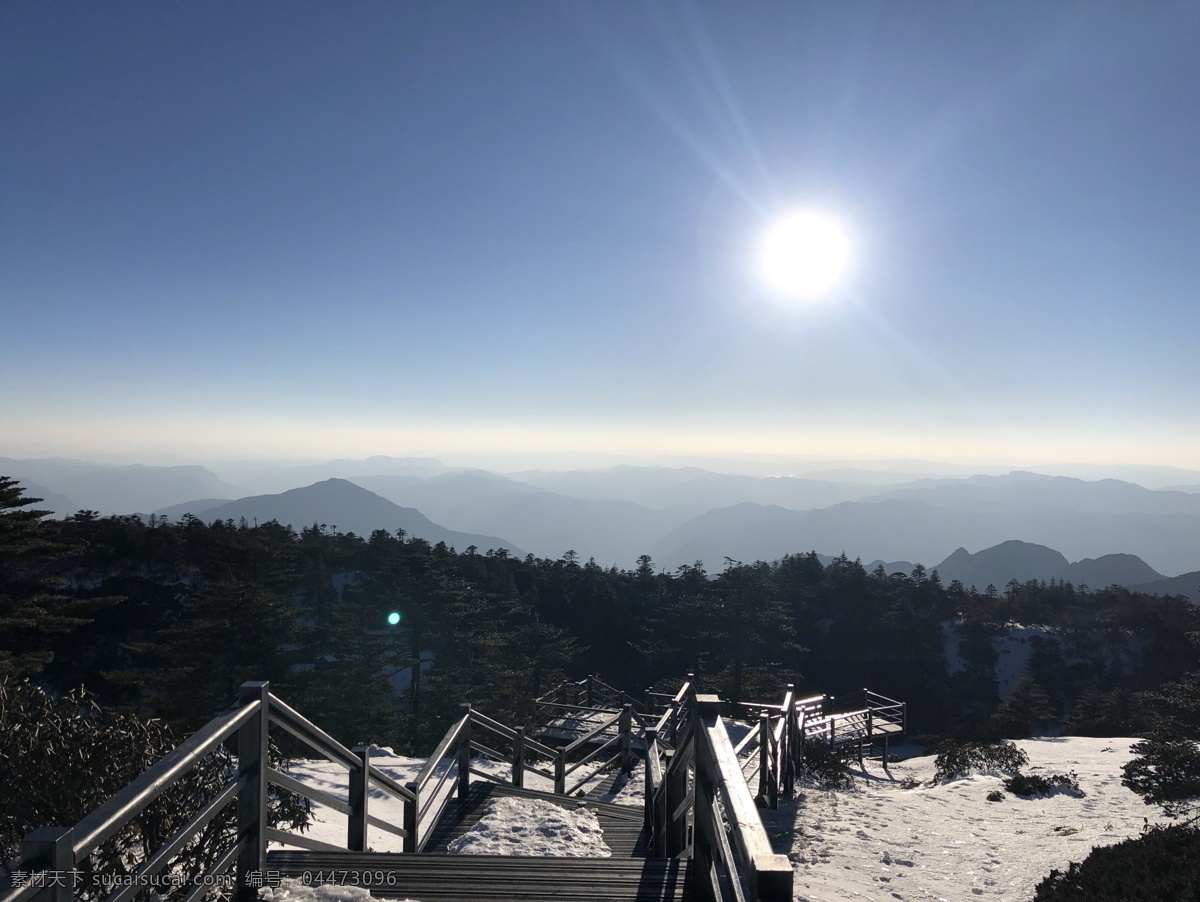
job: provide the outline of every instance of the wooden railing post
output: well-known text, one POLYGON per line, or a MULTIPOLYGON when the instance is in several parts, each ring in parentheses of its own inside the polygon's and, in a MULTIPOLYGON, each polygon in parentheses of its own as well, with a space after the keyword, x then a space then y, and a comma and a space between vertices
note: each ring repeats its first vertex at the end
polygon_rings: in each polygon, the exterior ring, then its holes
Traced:
POLYGON ((238 779, 247 778, 247 784, 237 795, 238 821, 238 839, 246 843, 238 856, 236 868, 236 898, 242 902, 258 898, 258 889, 251 885, 250 873, 264 871, 266 857, 267 799, 268 733, 270 721, 269 702, 269 683, 264 681, 250 681, 241 685, 240 700, 243 706, 258 702, 258 710, 237 732, 238 779))
POLYGON ((784 713, 785 725, 783 732, 785 744, 779 751, 780 759, 784 776, 784 790, 789 796, 794 792, 795 770, 794 745, 797 739, 796 734, 796 712, 794 684, 787 684, 785 698, 788 702, 787 709, 784 713))
POLYGON ((686 767, 671 768, 674 758, 686 756, 686 750, 677 749, 666 754, 664 765, 664 783, 660 813, 665 826, 661 857, 673 858, 678 856, 688 848, 688 825, 686 815, 674 821, 673 816, 688 797, 688 776, 686 767))
POLYGON ((652 756, 657 759, 658 753, 656 728, 647 726, 644 736, 646 747, 644 806, 644 822, 651 835, 651 845, 654 841, 653 836, 656 830, 653 818, 653 801, 661 786, 653 784, 652 779, 653 770, 652 763, 652 756))
POLYGON ((565 748, 559 748, 554 761, 554 781, 555 787, 554 792, 561 795, 565 793, 565 782, 566 778, 565 771, 565 748))
POLYGON ((403 852, 408 853, 414 853, 418 851, 419 832, 419 816, 420 806, 419 787, 416 781, 411 781, 406 784, 406 788, 412 793, 413 799, 405 804, 404 809, 403 827, 407 835, 403 839, 403 852))
POLYGON ((369 788, 370 746, 356 746, 351 749, 359 758, 359 764, 349 774, 348 800, 351 810, 348 816, 348 829, 347 850, 352 851, 363 852, 367 851, 367 827, 369 788))
POLYGON ((720 720, 721 702, 717 695, 706 694, 695 696, 693 734, 695 738, 695 762, 693 816, 693 854, 694 866, 698 866, 697 875, 707 875, 714 859, 720 855, 717 847, 719 840, 714 834, 715 829, 725 829, 712 821, 717 788, 716 762, 712 758, 708 743, 700 740, 709 721, 720 720))
POLYGON ((595 707, 595 701, 594 676, 589 674, 587 678, 586 687, 585 703, 589 707, 595 707))
POLYGON ((770 718, 766 712, 761 712, 758 728, 759 734, 759 763, 758 798, 769 804, 770 800, 770 771, 771 767, 770 756, 770 718))
POLYGON ((20 869, 27 872, 48 871, 54 872, 54 879, 46 875, 47 894, 45 889, 39 897, 47 902, 72 902, 74 895, 75 863, 73 850, 74 840, 74 829, 61 827, 43 827, 34 830, 21 841, 19 855, 20 869))
POLYGON ((829 730, 829 744, 832 751, 835 746, 836 715, 830 715, 828 720, 829 730))
POLYGON ((632 707, 629 703, 622 706, 619 724, 619 769, 625 772, 633 770, 634 760, 632 749, 632 707))
POLYGON ((471 703, 464 703, 460 706, 461 716, 466 718, 458 756, 459 771, 458 776, 458 798, 461 802, 468 798, 470 783, 471 734, 471 703))
POLYGON ((523 778, 525 751, 525 741, 526 727, 521 727, 516 730, 517 735, 514 740, 513 745, 512 785, 517 788, 523 788, 523 778))
POLYGON ((803 768, 803 763, 806 739, 807 719, 807 710, 798 713, 797 724, 797 742, 793 750, 793 758, 796 769, 799 770, 803 768))

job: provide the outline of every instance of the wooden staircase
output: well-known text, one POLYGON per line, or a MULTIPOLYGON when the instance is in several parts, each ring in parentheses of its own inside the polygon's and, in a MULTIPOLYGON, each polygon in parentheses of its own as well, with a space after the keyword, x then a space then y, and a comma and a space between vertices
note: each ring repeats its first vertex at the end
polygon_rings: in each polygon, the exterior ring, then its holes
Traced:
POLYGON ((614 858, 647 857, 648 840, 643 809, 634 807, 610 804, 589 798, 571 798, 544 792, 515 788, 508 785, 488 782, 477 782, 472 784, 466 800, 454 800, 447 806, 427 842, 425 852, 432 854, 448 854, 449 844, 473 828, 485 813, 489 801, 496 798, 511 797, 543 800, 568 809, 585 808, 595 813, 603 831, 605 844, 611 849, 614 858))
POLYGON ((380 898, 409 898, 426 902, 592 902, 676 902, 683 899, 690 864, 687 860, 634 858, 589 859, 583 858, 533 858, 498 856, 465 856, 393 853, 273 852, 268 855, 268 868, 283 876, 316 882, 327 877, 332 884, 361 886, 380 898))
MULTIPOLYGON (((274 695, 263 681, 244 684, 240 700, 73 827, 42 827, 23 840, 18 866, 26 881, 0 896, 0 902, 76 902, 70 883, 47 881, 48 874, 72 871, 133 822, 147 807, 228 743, 236 748, 236 772, 177 832, 149 855, 132 876, 143 884, 171 871, 176 855, 217 817, 228 816, 237 830, 181 902, 199 902, 225 879, 239 902, 254 901, 264 877, 287 876, 306 882, 360 886, 378 897, 439 902, 691 902, 791 902, 793 873, 786 856, 775 853, 756 809, 789 791, 805 742, 827 742, 834 748, 904 733, 907 706, 866 690, 839 713, 829 697, 798 700, 789 685, 782 704, 754 705, 760 723, 735 747, 728 736, 718 696, 696 694, 692 676, 674 696, 650 692, 646 709, 594 678, 567 684, 537 702, 546 722, 542 732, 505 726, 466 705, 413 782, 400 785, 371 762, 371 747, 348 749, 274 695), (508 795, 595 811, 612 858, 585 858, 449 855, 448 845, 480 821, 489 801, 508 795), (293 791, 347 817, 346 849, 270 825, 268 787, 293 791), (348 772, 345 796, 308 785, 271 766, 268 753, 270 729, 279 730, 348 772), (605 803, 640 758, 645 768, 645 804, 633 806, 605 803), (378 818, 370 799, 382 793, 400 805, 402 824, 378 818), (374 830, 402 837, 403 853, 368 852, 374 830), (471 763, 479 755, 510 765, 507 783, 471 763), (739 754, 746 749, 757 759, 757 797, 750 790, 739 754), (554 786, 553 794, 523 788, 532 774, 554 786)), ((110 894, 105 902, 131 902, 140 885, 136 882, 110 894)))

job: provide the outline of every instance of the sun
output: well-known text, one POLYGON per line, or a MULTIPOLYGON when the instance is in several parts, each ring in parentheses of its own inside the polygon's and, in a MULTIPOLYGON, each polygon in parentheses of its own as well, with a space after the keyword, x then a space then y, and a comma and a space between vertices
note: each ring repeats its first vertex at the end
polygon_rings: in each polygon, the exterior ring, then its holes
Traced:
POLYGON ((781 218, 770 227, 762 239, 759 261, 761 275, 774 291, 787 297, 805 299, 815 299, 828 293, 840 283, 848 270, 851 260, 851 242, 846 232, 838 222, 820 213, 803 210, 781 218))

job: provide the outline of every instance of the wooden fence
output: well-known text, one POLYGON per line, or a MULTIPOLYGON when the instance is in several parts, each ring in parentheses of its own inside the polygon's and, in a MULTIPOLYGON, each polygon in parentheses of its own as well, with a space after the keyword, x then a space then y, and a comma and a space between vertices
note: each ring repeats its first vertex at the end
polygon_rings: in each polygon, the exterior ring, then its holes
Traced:
POLYGON ((694 891, 714 902, 792 902, 793 871, 788 858, 773 852, 721 716, 721 700, 715 695, 695 695, 689 681, 661 717, 649 739, 646 767, 647 822, 652 830, 651 845, 657 857, 689 856, 693 859, 694 891), (669 723, 675 728, 670 740, 658 734, 667 732, 669 723))
POLYGON ((802 769, 806 744, 817 742, 841 753, 848 752, 862 761, 864 749, 881 739, 885 759, 890 737, 903 734, 907 728, 907 705, 867 689, 837 699, 826 695, 795 700, 794 686, 788 684, 782 703, 737 703, 743 718, 757 717, 756 726, 745 735, 735 748, 748 783, 757 782, 757 802, 776 809, 780 794, 792 794, 797 772, 802 769))
POLYGON ((107 841, 123 831, 142 811, 229 739, 236 740, 237 774, 179 830, 145 860, 105 902, 127 902, 167 871, 171 861, 215 818, 236 802, 237 835, 204 873, 195 878, 181 902, 196 902, 232 871, 238 899, 255 899, 258 892, 251 875, 263 872, 268 840, 312 850, 335 850, 339 848, 303 836, 274 829, 267 824, 268 786, 274 784, 348 815, 347 849, 364 852, 369 825, 405 837, 406 848, 415 838, 405 828, 369 816, 367 804, 370 789, 378 789, 413 807, 417 798, 409 791, 369 764, 369 748, 347 749, 270 693, 266 682, 249 682, 243 685, 239 702, 214 719, 134 781, 72 827, 46 827, 35 831, 22 842, 18 869, 28 875, 26 883, 0 897, 1 902, 70 902, 75 891, 69 876, 107 841), (268 766, 268 730, 276 725, 322 756, 349 769, 349 804, 268 766))

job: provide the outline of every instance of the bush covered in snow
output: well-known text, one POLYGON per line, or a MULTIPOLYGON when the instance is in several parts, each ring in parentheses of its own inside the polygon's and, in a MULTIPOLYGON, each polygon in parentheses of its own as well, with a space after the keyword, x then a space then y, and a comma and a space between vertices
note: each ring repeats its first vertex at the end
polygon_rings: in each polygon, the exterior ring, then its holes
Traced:
POLYGON ((1188 824, 1152 828, 1141 836, 1106 847, 1096 847, 1083 863, 1072 862, 1066 872, 1055 870, 1037 886, 1033 902, 1065 902, 1077 900, 1092 902, 1193 902, 1200 899, 1200 831, 1188 824))
POLYGON ((1080 798, 1085 794, 1080 788, 1077 777, 1074 773, 1068 774, 1052 774, 1048 776, 1018 773, 1003 782, 1007 791, 1018 796, 1045 796, 1060 792, 1080 798))
POLYGON ((821 742, 810 742, 805 745, 802 762, 803 773, 813 783, 824 788, 835 789, 847 789, 853 786, 853 777, 844 762, 833 749, 821 742))
POLYGON ((1028 756, 1011 742, 1006 741, 995 744, 988 744, 975 742, 961 743, 947 740, 938 747, 935 762, 935 781, 944 782, 962 777, 974 771, 1001 771, 1015 774, 1028 763, 1028 756))
POLYGON ((1158 804, 1172 817, 1191 809, 1200 794, 1200 748, 1192 739, 1156 737, 1139 742, 1132 749, 1138 756, 1124 766, 1122 783, 1143 797, 1147 804, 1158 804))
MULTIPOLYGON (((0 787, 20 787, 20 792, 7 792, 0 820, 0 861, 13 859, 22 837, 41 826, 74 824, 144 772, 178 745, 176 738, 166 724, 130 713, 103 709, 82 689, 55 698, 29 681, 0 680, 0 787)), ((220 747, 197 764, 126 827, 80 865, 83 880, 80 898, 94 897, 99 878, 128 875, 188 821, 200 808, 222 791, 236 771, 232 757, 220 747)), ((173 867, 180 873, 201 875, 236 839, 235 806, 215 818, 175 857, 173 867)), ((300 796, 272 787, 269 803, 272 827, 302 828, 309 820, 309 806, 300 796)), ((272 751, 272 766, 281 767, 281 759, 272 751)))

